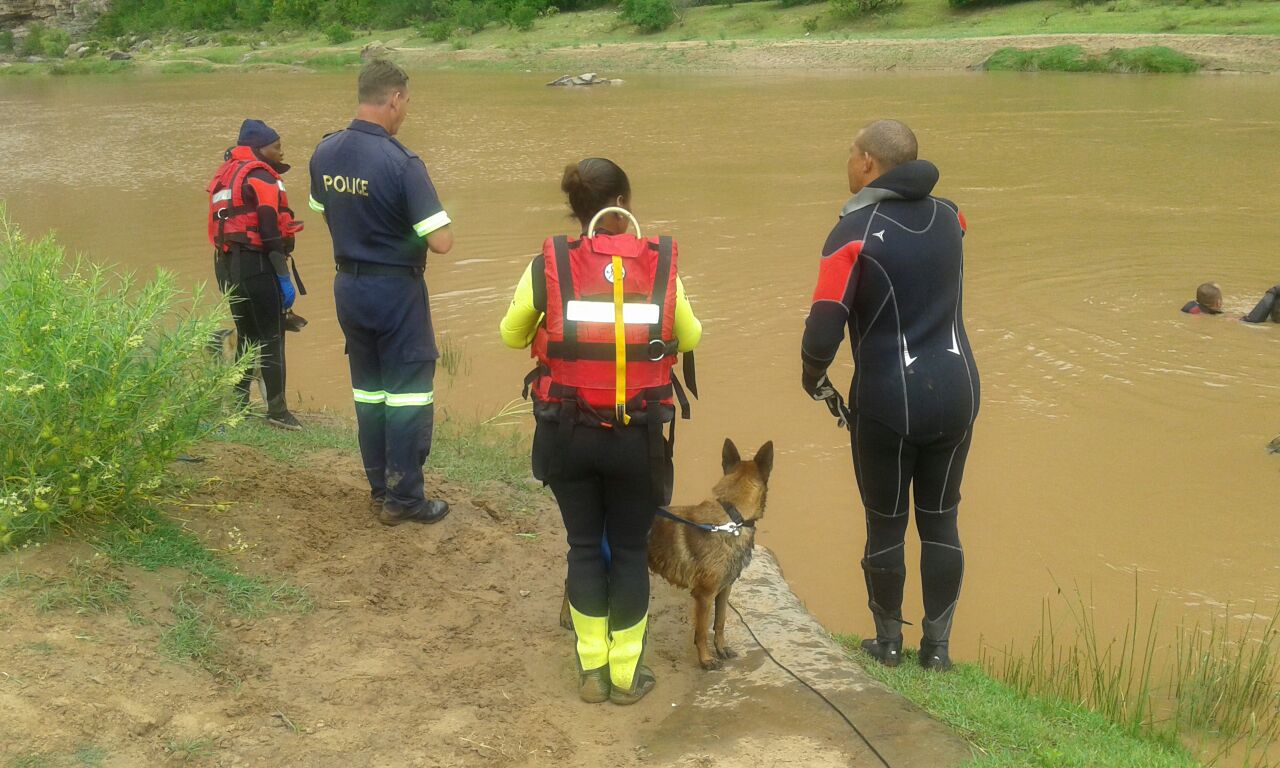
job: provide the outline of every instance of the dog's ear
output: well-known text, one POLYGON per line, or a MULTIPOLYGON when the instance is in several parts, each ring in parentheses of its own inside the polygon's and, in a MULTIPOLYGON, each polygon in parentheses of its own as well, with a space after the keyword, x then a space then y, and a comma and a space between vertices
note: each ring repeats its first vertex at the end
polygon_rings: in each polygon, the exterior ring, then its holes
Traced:
POLYGON ((774 457, 774 450, 772 441, 768 441, 764 445, 760 447, 755 456, 754 461, 760 473, 762 481, 767 482, 772 470, 774 457))
POLYGON ((729 474, 735 466, 741 462, 741 458, 738 450, 731 439, 726 438, 722 452, 722 468, 725 475, 729 474))

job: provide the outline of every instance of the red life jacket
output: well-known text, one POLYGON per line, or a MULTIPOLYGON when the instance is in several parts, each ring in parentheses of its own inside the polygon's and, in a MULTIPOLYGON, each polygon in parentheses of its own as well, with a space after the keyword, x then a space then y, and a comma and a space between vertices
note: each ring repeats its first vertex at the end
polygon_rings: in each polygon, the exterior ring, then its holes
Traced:
POLYGON ((532 341, 531 354, 540 364, 527 381, 542 412, 551 415, 545 405, 573 403, 584 420, 618 425, 644 413, 643 421, 661 423, 674 418, 673 394, 679 398, 687 419, 687 402, 671 374, 678 353, 674 328, 677 276, 677 248, 670 237, 640 239, 629 233, 618 235, 599 234, 570 242, 564 235, 547 239, 543 246, 546 292, 545 316, 532 341), (623 295, 622 315, 625 341, 625 365, 619 367, 615 339, 615 256, 622 267, 623 295), (625 394, 619 408, 619 386, 625 394))
POLYGON ((262 169, 269 173, 279 187, 278 226, 282 236, 289 237, 302 229, 302 222, 295 221, 293 211, 289 208, 285 186, 279 173, 267 163, 257 157, 250 147, 238 146, 231 150, 228 158, 215 174, 207 188, 209 196, 208 236, 211 243, 222 252, 228 252, 234 243, 258 250, 263 249, 256 204, 246 204, 244 191, 250 171, 262 169))

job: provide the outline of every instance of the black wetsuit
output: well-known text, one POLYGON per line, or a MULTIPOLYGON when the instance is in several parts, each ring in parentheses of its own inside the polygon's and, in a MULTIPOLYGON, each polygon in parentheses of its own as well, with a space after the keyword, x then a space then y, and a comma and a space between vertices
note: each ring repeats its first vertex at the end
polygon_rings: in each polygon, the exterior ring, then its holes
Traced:
POLYGON ((1185 313, 1198 315, 1203 314, 1221 314, 1221 310, 1216 310, 1201 304, 1196 299, 1188 302, 1181 308, 1181 312, 1185 313))
POLYGON ((809 370, 825 370, 837 354, 848 328, 856 367, 849 398, 854 466, 866 514, 868 536, 863 562, 871 609, 878 618, 900 621, 905 568, 903 546, 908 517, 908 489, 913 490, 917 526, 922 543, 921 570, 924 595, 926 637, 935 642, 947 641, 963 574, 963 557, 956 524, 961 480, 980 399, 978 374, 962 321, 962 294, 964 218, 952 202, 929 196, 939 176, 935 165, 916 159, 885 173, 850 200, 825 244, 819 280, 802 343, 802 356, 809 370))
POLYGON ((1268 290, 1256 306, 1247 315, 1242 318, 1244 322, 1255 323, 1263 323, 1268 321, 1271 317, 1273 309, 1280 294, 1280 284, 1268 290))

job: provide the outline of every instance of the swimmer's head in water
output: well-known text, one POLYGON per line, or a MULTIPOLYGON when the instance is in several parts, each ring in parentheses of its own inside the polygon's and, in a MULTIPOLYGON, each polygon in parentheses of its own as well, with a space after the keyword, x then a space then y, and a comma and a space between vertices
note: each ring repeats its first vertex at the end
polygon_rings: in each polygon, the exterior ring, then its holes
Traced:
POLYGON ((1222 296, 1221 291, 1218 285, 1214 283, 1204 283, 1197 287, 1196 296, 1196 302, 1202 306, 1215 311, 1220 311, 1222 306, 1222 296))
POLYGON ((850 191, 855 194, 880 175, 918 157, 918 143, 914 134, 907 125, 897 120, 881 119, 867 125, 857 134, 850 149, 848 172, 850 191))

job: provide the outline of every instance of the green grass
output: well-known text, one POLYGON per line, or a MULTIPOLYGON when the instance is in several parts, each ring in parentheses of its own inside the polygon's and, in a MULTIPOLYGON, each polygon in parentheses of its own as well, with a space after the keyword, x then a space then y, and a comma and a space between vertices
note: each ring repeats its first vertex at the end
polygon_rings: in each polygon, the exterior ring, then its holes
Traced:
POLYGON ((187 61, 177 61, 163 64, 160 68, 161 73, 167 75, 195 74, 200 73, 207 73, 215 71, 215 66, 209 62, 187 61))
POLYGON ((136 64, 131 60, 113 61, 101 58, 90 58, 78 60, 54 62, 49 65, 49 74, 54 75, 102 75, 117 74, 135 69, 136 64))
POLYGON ((1118 0, 1075 6, 1065 0, 1041 0, 963 10, 952 9, 946 0, 905 0, 898 10, 845 21, 832 17, 825 2, 782 9, 776 2, 752 2, 688 8, 674 26, 660 33, 643 36, 609 9, 561 14, 538 20, 532 33, 494 26, 469 38, 471 47, 527 49, 571 45, 578 41, 603 42, 655 42, 738 39, 772 40, 804 37, 806 20, 819 16, 811 37, 836 38, 852 36, 915 38, 955 38, 1004 35, 1087 33, 1203 33, 1280 35, 1280 4, 1266 0, 1240 0, 1223 4, 1198 3, 1172 4, 1166 0, 1118 0))
POLYGON ((355 453, 358 449, 355 430, 351 425, 324 418, 313 418, 303 413, 304 430, 295 432, 285 431, 271 427, 262 419, 252 417, 211 437, 215 441, 248 445, 261 450, 272 458, 284 462, 294 462, 318 450, 338 450, 355 453))
POLYGON ((222 650, 219 644, 218 632, 214 621, 207 616, 202 606, 190 600, 190 591, 184 587, 178 590, 171 608, 175 621, 162 632, 160 642, 161 650, 172 659, 191 661, 219 677, 225 668, 220 662, 222 650))
POLYGON ((1230 606, 1210 616, 1209 625, 1181 626, 1171 644, 1158 637, 1157 605, 1144 619, 1138 601, 1137 581, 1132 616, 1118 636, 1097 628, 1091 600, 1078 593, 1066 602, 1069 620, 1056 619, 1049 603, 1045 604, 1040 631, 1026 650, 983 648, 982 667, 1022 695, 1044 701, 1064 701, 1089 708, 1137 737, 1194 744, 1197 754, 1212 764, 1230 751, 1236 754, 1232 765, 1257 768, 1273 765, 1262 754, 1280 738, 1280 608, 1269 621, 1233 621, 1230 606))
MULTIPOLYGON (((529 419, 529 406, 522 401, 513 401, 497 413, 483 420, 455 417, 437 410, 431 454, 427 464, 427 470, 440 472, 447 480, 465 485, 498 482, 524 502, 530 504, 541 494, 528 485, 530 472, 528 439, 514 427, 529 419)), ((358 452, 355 425, 301 415, 306 427, 301 432, 287 432, 269 427, 260 419, 251 418, 215 436, 214 440, 248 445, 259 449, 274 459, 296 463, 318 450, 338 450, 353 453, 358 452)))
POLYGON ((434 441, 428 467, 442 473, 447 479, 466 485, 496 481, 508 487, 514 492, 528 499, 535 494, 527 482, 530 476, 530 444, 525 436, 513 428, 513 423, 529 418, 521 401, 514 401, 497 414, 483 421, 477 421, 455 418, 445 418, 437 421, 434 441))
POLYGON ((200 739, 183 739, 171 740, 166 744, 165 749, 174 759, 180 762, 188 762, 204 760, 214 755, 214 743, 208 739, 200 739))
POLYGON ((91 745, 85 745, 78 748, 73 755, 74 765, 92 768, 103 765, 109 755, 105 749, 91 745))
POLYGON ((966 768, 1195 768, 1200 765, 1185 748, 1173 742, 1137 736, 1099 714, 1079 705, 1028 697, 986 675, 979 666, 959 663, 949 674, 930 673, 919 667, 914 651, 905 651, 902 665, 894 669, 885 668, 857 650, 858 637, 838 635, 838 639, 871 675, 956 731, 974 747, 974 758, 966 768))
POLYGON ((196 537, 162 516, 154 515, 144 527, 116 527, 98 541, 97 546, 113 559, 151 571, 163 568, 175 568, 187 571, 193 578, 190 586, 208 596, 219 598, 237 616, 252 618, 279 611, 308 611, 312 606, 310 599, 304 591, 285 582, 272 581, 243 574, 205 547, 196 537))
POLYGON ((128 602, 131 589, 130 585, 115 572, 105 558, 95 558, 88 562, 75 559, 69 562, 67 574, 43 579, 43 587, 36 601, 37 608, 44 611, 72 609, 78 613, 102 613, 128 602))
POLYGON ((1024 49, 1008 47, 997 50, 985 63, 985 69, 993 71, 1047 71, 1070 72, 1149 73, 1196 73, 1202 66, 1194 59, 1164 46, 1149 46, 1126 49, 1113 49, 1102 54, 1086 54, 1079 45, 1060 45, 1046 48, 1024 49))

